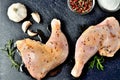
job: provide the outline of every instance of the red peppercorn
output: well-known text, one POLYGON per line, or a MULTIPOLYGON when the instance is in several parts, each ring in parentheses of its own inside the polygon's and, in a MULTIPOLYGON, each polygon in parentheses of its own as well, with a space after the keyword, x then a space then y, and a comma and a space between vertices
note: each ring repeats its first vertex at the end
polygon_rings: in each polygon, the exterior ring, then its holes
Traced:
POLYGON ((93 5, 92 0, 71 0, 69 1, 71 9, 74 11, 74 10, 79 13, 83 13, 86 12, 86 13, 91 10, 92 6, 93 5))

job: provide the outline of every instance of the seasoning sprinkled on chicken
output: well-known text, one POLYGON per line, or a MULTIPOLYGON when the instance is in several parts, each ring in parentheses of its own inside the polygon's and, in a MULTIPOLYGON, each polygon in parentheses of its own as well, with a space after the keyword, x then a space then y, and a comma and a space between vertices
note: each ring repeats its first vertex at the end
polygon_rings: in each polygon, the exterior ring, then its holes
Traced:
POLYGON ((75 54, 75 64, 72 70, 71 74, 75 77, 79 77, 81 75, 82 71, 83 68, 85 64, 92 56, 96 54, 97 51, 99 51, 99 54, 102 56, 111 57, 115 56, 114 55, 120 47, 120 26, 118 21, 113 17, 108 17, 110 18, 107 18, 102 22, 99 24, 95 26, 90 26, 87 30, 86 29, 83 33, 79 38, 77 41, 76 45, 75 54))
POLYGON ((18 50, 20 51, 22 59, 25 65, 32 77, 37 78, 35 79, 40 80, 45 77, 48 72, 64 62, 66 59, 68 55, 68 45, 67 40, 65 36, 61 31, 61 24, 59 20, 55 19, 53 19, 51 23, 52 31, 51 35, 49 39, 46 44, 41 43, 41 42, 29 39, 28 38, 23 40, 19 40, 16 42, 18 50))

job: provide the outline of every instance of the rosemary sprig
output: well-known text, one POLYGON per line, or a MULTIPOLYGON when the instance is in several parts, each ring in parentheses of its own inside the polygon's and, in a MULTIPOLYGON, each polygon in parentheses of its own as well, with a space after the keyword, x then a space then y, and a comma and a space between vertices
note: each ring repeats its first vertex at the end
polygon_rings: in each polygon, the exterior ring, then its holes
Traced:
POLYGON ((93 69, 96 64, 96 68, 99 70, 104 70, 104 66, 101 64, 105 61, 104 60, 103 56, 101 56, 95 55, 93 59, 89 64, 89 69, 93 69))
POLYGON ((16 61, 15 60, 15 52, 17 48, 14 46, 14 41, 13 40, 9 40, 5 45, 6 46, 2 49, 1 50, 6 52, 8 57, 10 60, 12 64, 12 67, 14 67, 18 70, 20 66, 20 64, 16 61))

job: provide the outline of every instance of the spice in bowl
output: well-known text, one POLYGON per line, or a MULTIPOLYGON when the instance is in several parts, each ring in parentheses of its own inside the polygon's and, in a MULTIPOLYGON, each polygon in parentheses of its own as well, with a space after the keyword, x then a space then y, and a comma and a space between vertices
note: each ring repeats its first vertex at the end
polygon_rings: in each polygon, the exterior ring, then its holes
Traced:
POLYGON ((68 0, 68 5, 71 10, 78 13, 83 14, 89 13, 93 8, 95 4, 95 0, 68 0))

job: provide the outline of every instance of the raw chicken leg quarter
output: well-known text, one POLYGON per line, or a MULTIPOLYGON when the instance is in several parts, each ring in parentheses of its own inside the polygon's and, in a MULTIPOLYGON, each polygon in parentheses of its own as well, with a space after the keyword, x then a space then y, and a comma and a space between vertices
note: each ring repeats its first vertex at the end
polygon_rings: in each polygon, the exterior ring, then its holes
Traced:
POLYGON ((22 59, 25 65, 32 77, 37 78, 35 79, 40 80, 44 77, 45 77, 48 72, 64 62, 66 59, 68 55, 68 45, 67 40, 65 36, 61 31, 61 25, 59 20, 55 19, 53 19, 51 23, 52 31, 51 35, 49 39, 46 43, 46 44, 41 43, 41 42, 29 39, 28 38, 23 40, 19 40, 16 42, 18 50, 20 51, 22 59))
POLYGON ((92 56, 96 54, 97 51, 99 51, 99 54, 103 56, 109 57, 113 57, 114 55, 120 47, 120 26, 118 21, 113 17, 108 17, 110 18, 107 18, 102 22, 99 24, 95 26, 90 26, 87 30, 86 29, 83 33, 79 38, 77 41, 76 45, 75 54, 75 64, 72 70, 71 74, 75 77, 79 77, 81 74, 83 68, 85 64, 92 56))

